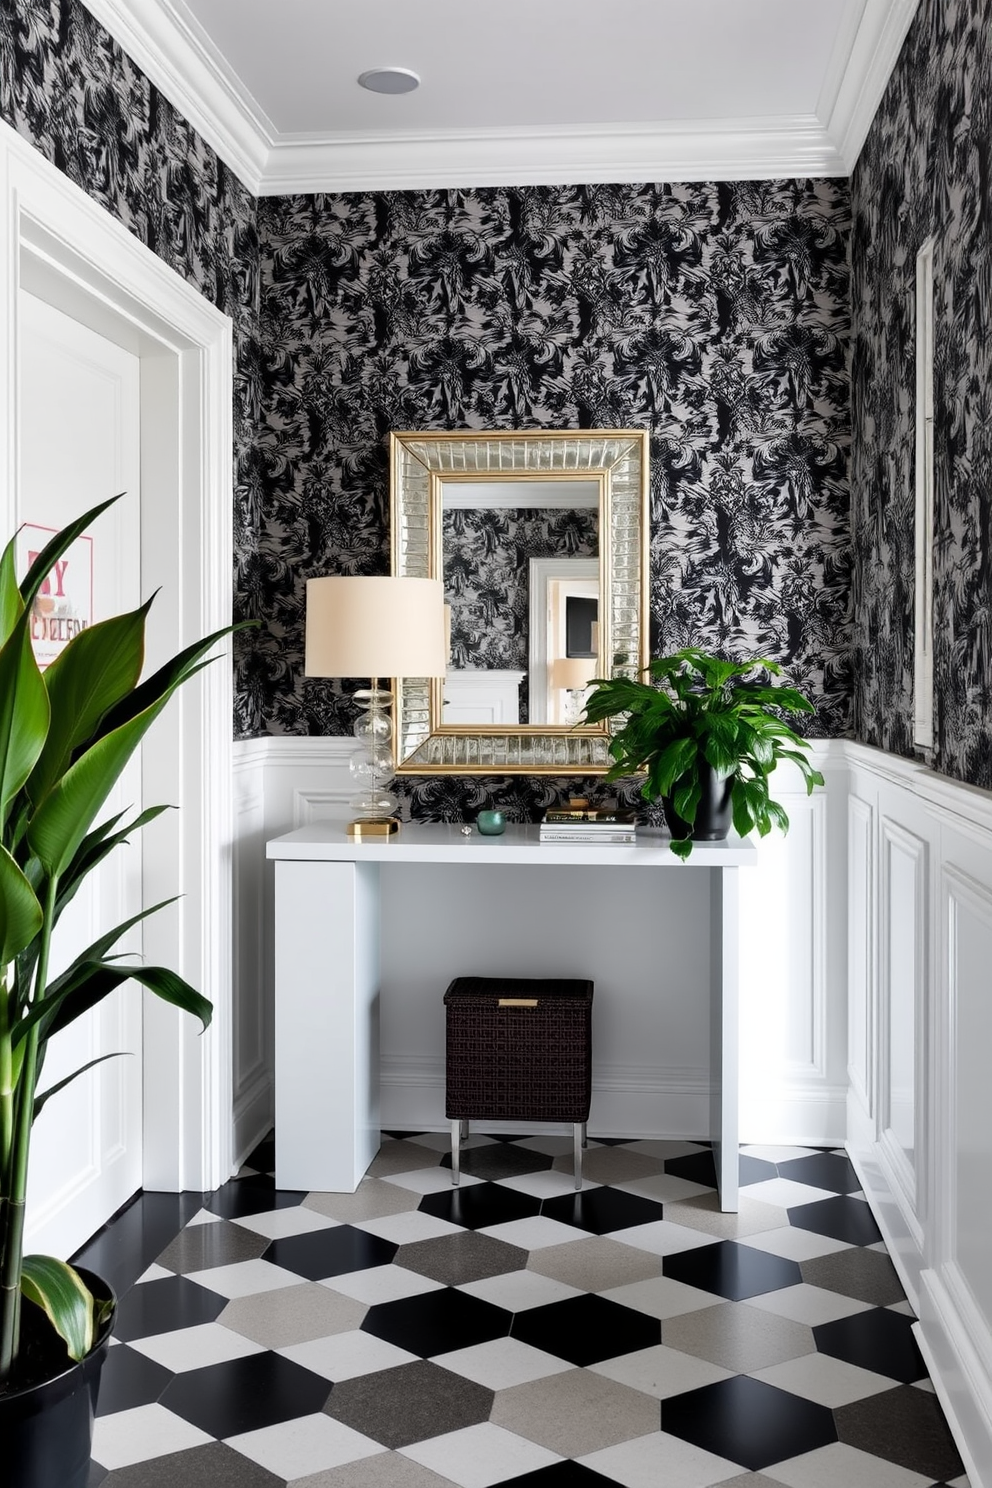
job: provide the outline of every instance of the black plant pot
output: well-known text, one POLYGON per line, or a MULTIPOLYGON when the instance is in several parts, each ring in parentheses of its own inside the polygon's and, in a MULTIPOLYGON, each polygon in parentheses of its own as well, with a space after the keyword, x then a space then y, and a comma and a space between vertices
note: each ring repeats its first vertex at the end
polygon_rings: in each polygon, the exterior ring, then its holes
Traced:
MULTIPOLYGON (((48 1379, 0 1395, 0 1488, 86 1488, 89 1476, 92 1438, 100 1374, 109 1346, 115 1315, 105 1323, 92 1350, 78 1364, 70 1360, 59 1340, 54 1347, 50 1340, 51 1326, 41 1309, 25 1302, 22 1308, 22 1347, 51 1351, 58 1372, 48 1379)), ((80 1267, 78 1271, 92 1291, 100 1297, 114 1297, 111 1288, 100 1278, 80 1267)))
POLYGON ((680 839, 690 838, 694 841, 720 841, 728 837, 732 824, 732 799, 733 777, 719 779, 711 766, 704 762, 698 766, 701 792, 694 823, 690 826, 675 810, 669 797, 664 798, 662 803, 666 822, 673 838, 680 839))

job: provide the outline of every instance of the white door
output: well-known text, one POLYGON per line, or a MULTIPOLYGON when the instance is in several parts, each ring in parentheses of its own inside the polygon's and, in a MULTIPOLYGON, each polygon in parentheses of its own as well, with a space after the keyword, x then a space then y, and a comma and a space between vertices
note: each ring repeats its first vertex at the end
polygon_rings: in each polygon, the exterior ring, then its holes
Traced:
MULTIPOLYGON (((70 555, 70 565, 92 562, 92 583, 85 573, 52 576, 52 596, 76 577, 75 611, 85 611, 91 593, 93 622, 140 604, 139 358, 50 305, 22 291, 19 297, 20 361, 20 521, 38 529, 39 539, 120 490, 128 494, 94 524, 89 543, 70 555)), ((29 1190, 29 1248, 68 1256, 142 1185, 141 994, 135 983, 122 988, 52 1041, 40 1085, 44 1089, 80 1065, 109 1051, 123 1050, 124 1057, 101 1063, 55 1097, 34 1126, 29 1190)), ((99 935, 136 912, 141 906, 141 833, 108 858, 63 914, 53 944, 53 970, 55 974, 99 935)), ((140 761, 135 759, 100 817, 141 803, 140 761)), ((140 927, 115 949, 141 951, 140 927)))

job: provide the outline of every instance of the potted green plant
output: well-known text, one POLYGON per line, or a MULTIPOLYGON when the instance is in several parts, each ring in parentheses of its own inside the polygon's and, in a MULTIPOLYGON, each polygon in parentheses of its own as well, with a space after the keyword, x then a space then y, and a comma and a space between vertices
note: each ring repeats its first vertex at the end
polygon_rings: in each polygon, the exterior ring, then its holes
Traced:
POLYGON ((114 945, 131 926, 163 906, 155 905, 103 934, 56 977, 49 974, 51 940, 62 912, 90 873, 134 832, 167 808, 151 807, 125 823, 125 812, 98 823, 97 818, 122 769, 174 691, 205 664, 204 655, 225 630, 192 645, 142 682, 145 621, 150 603, 80 631, 42 675, 33 654, 30 633, 32 607, 55 561, 111 502, 93 508, 52 539, 18 585, 12 540, 0 558, 0 1437, 4 1441, 0 1482, 23 1488, 85 1488, 96 1383, 108 1342, 114 1302, 109 1288, 57 1258, 23 1254, 25 1201, 32 1122, 48 1099, 91 1065, 39 1093, 48 1040, 122 984, 131 980, 209 1024, 212 1004, 167 968, 132 964, 113 955, 114 945))
POLYGON ((791 761, 801 771, 808 793, 824 779, 805 756, 810 745, 782 717, 813 712, 813 706, 796 688, 773 685, 766 677, 782 674, 778 663, 759 658, 738 662, 724 660, 693 647, 653 661, 647 669, 651 682, 623 676, 593 681, 585 707, 585 721, 620 720, 608 749, 614 762, 606 777, 611 780, 634 774, 646 774, 640 793, 648 802, 662 800, 672 835, 671 850, 682 859, 689 858, 694 840, 718 840, 727 836, 731 823, 741 837, 754 830, 764 837, 773 825, 788 831, 788 814, 770 795, 769 776, 781 760, 791 761))

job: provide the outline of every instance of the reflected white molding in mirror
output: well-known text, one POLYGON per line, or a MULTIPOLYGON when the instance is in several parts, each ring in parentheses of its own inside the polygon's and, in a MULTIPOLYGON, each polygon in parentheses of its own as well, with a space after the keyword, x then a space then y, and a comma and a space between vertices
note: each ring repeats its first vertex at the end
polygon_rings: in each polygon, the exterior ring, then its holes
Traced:
MULTIPOLYGON (((552 565, 573 558, 585 564, 581 592, 597 599, 597 673, 635 675, 648 661, 648 437, 646 431, 586 431, 395 433, 391 435, 392 573, 402 576, 442 578, 452 610, 452 650, 446 683, 407 678, 396 682, 396 774, 595 774, 609 768, 609 728, 554 721, 563 714, 548 687, 548 664, 566 653, 554 638, 554 626, 534 624, 533 559, 552 565), (453 694, 472 673, 477 685, 486 670, 506 675, 525 668, 516 723, 468 723, 466 711, 454 712, 453 694), (543 632, 544 689, 535 688, 535 633, 543 632)), ((514 716, 507 703, 502 717, 514 716)))

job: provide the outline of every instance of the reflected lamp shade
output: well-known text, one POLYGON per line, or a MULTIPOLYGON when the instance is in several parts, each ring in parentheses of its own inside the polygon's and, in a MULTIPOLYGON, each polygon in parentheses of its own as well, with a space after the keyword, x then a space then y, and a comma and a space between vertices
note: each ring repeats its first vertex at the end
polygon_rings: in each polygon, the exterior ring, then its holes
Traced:
POLYGON ((598 663, 597 657, 558 657, 553 660, 551 668, 551 681, 553 689, 582 690, 588 686, 596 674, 598 663))
POLYGON ((306 586, 305 675, 317 677, 442 677, 446 669, 445 623, 442 581, 426 578, 345 576, 309 579, 306 586))

